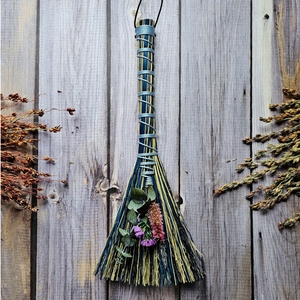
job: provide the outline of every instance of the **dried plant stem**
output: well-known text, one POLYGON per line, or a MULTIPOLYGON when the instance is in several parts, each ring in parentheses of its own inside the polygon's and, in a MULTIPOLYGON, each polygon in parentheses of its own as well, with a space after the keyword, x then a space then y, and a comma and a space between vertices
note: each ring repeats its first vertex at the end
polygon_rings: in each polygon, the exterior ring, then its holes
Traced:
MULTIPOLYGON (((246 167, 252 170, 261 165, 266 169, 253 172, 241 181, 235 181, 225 184, 214 193, 218 195, 229 190, 235 189, 244 184, 251 184, 264 177, 267 173, 271 174, 283 168, 289 168, 285 173, 278 172, 277 176, 271 185, 265 187, 259 186, 256 191, 251 191, 245 198, 252 199, 254 195, 263 191, 265 192, 265 200, 253 203, 250 207, 254 210, 265 210, 274 207, 275 204, 287 200, 289 196, 293 193, 300 196, 300 168, 299 164, 300 158, 300 92, 284 87, 283 92, 289 98, 289 101, 281 104, 269 104, 270 110, 279 109, 280 113, 272 117, 264 118, 260 118, 261 121, 267 123, 274 122, 277 124, 286 124, 284 128, 265 135, 258 134, 252 139, 245 137, 243 143, 250 144, 254 141, 263 143, 273 138, 277 138, 279 145, 268 144, 267 149, 257 151, 259 152, 255 153, 256 163, 253 163, 252 159, 248 158, 236 168, 238 173, 242 172, 246 167), (263 160, 258 160, 263 156, 272 154, 275 158, 267 158, 263 160)), ((287 219, 278 225, 280 230, 294 226, 300 219, 300 212, 293 217, 287 219)))
MULTIPOLYGON (((41 194, 42 189, 38 188, 32 188, 33 183, 35 185, 42 181, 50 181, 50 174, 36 171, 34 166, 37 159, 43 159, 49 162, 54 162, 54 160, 48 157, 38 157, 28 153, 35 147, 34 143, 36 139, 32 138, 31 133, 39 131, 47 131, 55 133, 61 130, 62 127, 58 126, 49 129, 47 125, 31 123, 25 120, 30 116, 35 115, 41 118, 45 113, 55 109, 47 110, 49 111, 31 109, 28 113, 18 113, 14 112, 10 114, 6 115, 2 113, 5 109, 13 107, 21 103, 29 103, 28 99, 20 97, 18 94, 12 94, 5 98, 1 93, 1 101, 5 100, 14 103, 11 105, 5 105, 1 107, 1 196, 3 201, 13 201, 23 208, 36 212, 39 208, 35 207, 31 207, 30 199, 33 195, 38 199, 47 199, 47 197, 41 194)), ((68 107, 67 111, 72 115, 75 110, 68 107)), ((62 183, 66 183, 63 179, 62 183)))

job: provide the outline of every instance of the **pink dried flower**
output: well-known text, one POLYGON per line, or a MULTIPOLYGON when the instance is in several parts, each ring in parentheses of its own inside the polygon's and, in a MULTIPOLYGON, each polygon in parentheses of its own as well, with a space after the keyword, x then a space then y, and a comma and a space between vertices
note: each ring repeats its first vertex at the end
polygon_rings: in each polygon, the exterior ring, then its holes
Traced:
POLYGON ((135 236, 138 238, 144 238, 144 231, 138 226, 133 226, 133 229, 135 233, 135 236))
POLYGON ((156 240, 154 239, 146 239, 141 241, 141 245, 148 247, 152 246, 156 244, 156 240))
POLYGON ((150 204, 148 211, 148 216, 151 226, 152 230, 153 238, 163 241, 165 240, 165 234, 163 230, 163 220, 162 216, 158 203, 152 202, 154 203, 150 204))

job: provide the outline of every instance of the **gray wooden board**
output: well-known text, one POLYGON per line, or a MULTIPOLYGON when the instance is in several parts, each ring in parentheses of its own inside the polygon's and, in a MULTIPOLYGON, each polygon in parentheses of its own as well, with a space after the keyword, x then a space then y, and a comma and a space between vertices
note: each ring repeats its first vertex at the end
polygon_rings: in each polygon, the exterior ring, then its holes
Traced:
POLYGON ((194 1, 182 1, 181 14, 181 125, 180 148, 180 193, 184 202, 182 209, 188 227, 199 250, 204 254, 207 274, 206 279, 195 284, 181 286, 181 299, 251 299, 251 225, 249 203, 244 200, 249 188, 245 187, 225 194, 219 197, 213 197, 213 192, 227 182, 244 178, 246 174, 236 174, 235 169, 238 163, 250 155, 250 148, 242 144, 241 139, 250 133, 250 2, 245 0, 227 1, 194 1))
MULTIPOLYGON (((36 36, 37 1, 19 1, 7 0, 2 2, 1 17, 1 93, 5 96, 12 93, 18 93, 23 97, 30 99, 34 99, 35 86, 36 36)), ((15 209, 13 203, 2 203, 1 224, 1 298, 5 300, 12 299, 30 299, 30 227, 31 213, 27 210, 20 211, 15 209)), ((34 103, 29 103, 3 110, 3 114, 28 111, 33 108, 34 103)))
MULTIPOLYGON (((165 2, 156 31, 156 111, 158 150, 176 200, 181 196, 183 200, 181 208, 188 227, 198 248, 205 255, 207 278, 195 284, 166 288, 147 288, 102 281, 92 274, 117 212, 137 155, 137 87, 136 46, 133 23, 138 0, 110 1, 108 8, 106 1, 40 1, 39 18, 37 1, 6 1, 2 2, 2 86, 1 91, 4 95, 16 92, 29 98, 34 98, 36 71, 36 58, 39 57, 39 93, 47 93, 39 98, 40 109, 75 107, 76 111, 74 117, 63 111, 51 111, 39 121, 50 126, 62 125, 62 132, 54 134, 40 133, 39 155, 53 157, 57 163, 51 165, 42 160, 39 164, 39 171, 54 174, 54 181, 42 186, 49 197, 47 201, 38 201, 37 299, 252 299, 300 299, 299 246, 299 223, 293 230, 278 231, 276 224, 299 211, 300 205, 297 197, 280 204, 266 214, 255 212, 251 214, 245 196, 250 190, 247 186, 215 198, 212 193, 223 184, 235 180, 242 180, 249 172, 236 174, 235 167, 250 155, 250 147, 241 142, 242 138, 250 135, 250 126, 253 134, 269 132, 275 128, 258 121, 260 116, 272 115, 267 104, 285 101, 281 91, 282 86, 300 89, 300 30, 299 7, 297 1, 251 1, 242 0, 226 1, 185 1, 165 2), (252 116, 250 110, 250 88, 252 92, 252 116), (67 187, 58 181, 67 180, 67 187), (251 215, 253 219, 253 231, 251 234, 251 215), (251 244, 254 255, 251 263, 251 244)), ((1 295, 3 299, 30 299, 30 213, 17 211, 10 205, 2 204, 1 271, 1 295)), ((155 18, 161 1, 144 0, 138 18, 155 18)), ((253 153, 267 145, 253 144, 253 153)), ((263 183, 272 183, 271 178, 263 183)))
POLYGON ((43 172, 48 172, 56 176, 54 181, 44 187, 49 200, 39 203, 40 210, 38 214, 37 295, 37 299, 106 299, 106 284, 94 276, 93 272, 105 241, 107 222, 106 191, 105 186, 107 179, 107 117, 106 44, 106 1, 40 1, 39 92, 47 94, 40 97, 40 107, 64 109, 71 107, 76 109, 75 115, 71 116, 65 111, 53 111, 45 115, 43 121, 50 126, 62 125, 63 129, 60 133, 44 135, 39 144, 39 155, 55 158, 55 164, 51 165, 42 160, 38 169, 43 172), (59 180, 67 180, 68 184, 64 186, 59 180))
MULTIPOLYGON (((282 92, 282 87, 287 87, 300 89, 300 18, 300 8, 297 1, 253 1, 253 121, 252 126, 254 135, 258 133, 265 134, 278 129, 278 125, 266 124, 259 121, 259 117, 272 116, 276 113, 268 109, 269 103, 281 103, 285 101, 282 92)), ((259 212, 253 212, 253 233, 254 293, 255 299, 300 299, 300 292, 299 288, 300 280, 299 264, 300 260, 300 241, 299 237, 300 229, 299 223, 293 230, 278 231, 278 223, 300 211, 299 197, 290 197, 289 201, 278 204, 271 210, 264 214, 259 212)), ((260 149, 265 149, 268 143, 262 145, 253 143, 253 153, 260 149)), ((261 184, 270 185, 276 176, 268 176, 261 184)), ((263 199, 262 195, 253 200, 258 201, 263 199)), ((271 143, 277 143, 272 139, 271 143)))
MULTIPOLYGON (((111 6, 111 124, 110 128, 111 138, 110 147, 111 163, 110 167, 111 173, 111 181, 110 186, 113 192, 110 199, 110 227, 112 226, 137 157, 138 145, 138 115, 136 44, 134 26, 134 18, 138 1, 112 1, 111 6)), ((156 30, 155 49, 155 81, 157 138, 159 155, 165 167, 167 175, 176 199, 178 198, 178 153, 179 138, 178 134, 179 102, 179 31, 178 0, 171 3, 165 2, 156 30)), ((109 299, 147 299, 151 298, 162 299, 176 299, 174 287, 154 288, 143 288, 120 283, 110 282, 109 299)), ((138 19, 150 18, 155 20, 159 9, 160 2, 147 0, 142 3, 138 19)))

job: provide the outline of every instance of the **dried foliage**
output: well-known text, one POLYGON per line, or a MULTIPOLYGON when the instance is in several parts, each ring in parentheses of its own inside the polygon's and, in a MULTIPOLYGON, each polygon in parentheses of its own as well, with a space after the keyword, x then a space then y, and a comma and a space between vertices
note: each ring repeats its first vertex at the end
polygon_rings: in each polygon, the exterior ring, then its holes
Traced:
MULTIPOLYGON (((9 104, 1 106, 1 193, 2 201, 14 201, 18 207, 24 208, 35 212, 39 209, 36 207, 32 207, 30 203, 30 199, 33 195, 38 199, 48 199, 41 193, 42 189, 36 187, 39 182, 49 180, 51 175, 48 173, 43 173, 39 172, 34 168, 36 161, 39 157, 32 154, 32 150, 37 147, 35 145, 37 139, 33 138, 33 133, 40 131, 48 131, 54 133, 59 132, 62 127, 58 126, 49 129, 46 125, 27 121, 29 116, 35 116, 42 117, 45 113, 55 109, 45 111, 41 109, 37 110, 33 109, 25 113, 18 113, 14 112, 7 115, 3 114, 7 108, 10 108, 19 104, 31 102, 26 98, 22 98, 17 93, 4 97, 1 93, 1 103, 8 102, 9 104)), ((49 157, 43 157, 44 160, 53 163, 53 159, 49 157)), ((68 108, 67 111, 73 116, 74 109, 68 108)), ((66 181, 62 180, 63 184, 66 181)))
MULTIPOLYGON (((250 145, 253 141, 263 143, 272 139, 277 139, 279 143, 277 145, 269 144, 265 150, 259 150, 255 155, 257 162, 254 164, 252 159, 248 158, 236 168, 238 173, 243 171, 246 166, 251 170, 257 168, 259 164, 266 168, 253 172, 241 181, 234 181, 224 185, 215 192, 216 196, 220 194, 238 187, 244 184, 251 184, 264 177, 267 173, 271 174, 284 168, 286 172, 278 172, 275 179, 271 185, 265 187, 259 186, 256 191, 251 191, 245 198, 252 199, 254 195, 263 191, 265 194, 265 200, 253 203, 250 207, 254 210, 259 210, 264 211, 273 207, 277 203, 287 200, 289 196, 293 193, 300 197, 300 168, 299 164, 300 158, 300 92, 284 87, 283 92, 289 100, 281 104, 270 104, 269 107, 272 110, 278 110, 278 114, 272 117, 264 118, 260 118, 261 121, 267 123, 274 122, 277 124, 284 124, 284 128, 265 135, 258 134, 252 139, 246 137, 243 142, 250 145), (261 160, 259 159, 269 153, 274 157, 261 160)), ((281 222, 278 226, 280 230, 292 227, 300 220, 300 211, 294 217, 288 218, 281 222)))

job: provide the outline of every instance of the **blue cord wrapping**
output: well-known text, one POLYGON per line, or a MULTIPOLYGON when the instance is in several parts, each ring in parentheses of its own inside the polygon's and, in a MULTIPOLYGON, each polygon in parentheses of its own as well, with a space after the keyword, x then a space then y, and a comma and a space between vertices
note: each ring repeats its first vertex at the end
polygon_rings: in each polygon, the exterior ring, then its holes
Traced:
POLYGON ((154 100, 155 95, 154 90, 154 37, 155 35, 153 26, 147 25, 141 25, 136 28, 136 38, 139 44, 139 48, 137 51, 137 56, 139 61, 139 65, 143 69, 138 71, 138 82, 142 82, 142 90, 139 90, 138 96, 138 100, 142 107, 142 111, 139 115, 139 151, 138 156, 141 160, 140 166, 143 170, 142 177, 146 178, 146 186, 153 186, 153 180, 155 160, 154 157, 158 155, 157 148, 152 146, 157 144, 153 141, 156 139, 156 131, 154 126, 155 122, 155 114, 148 111, 155 111, 154 100), (153 42, 150 40, 153 36, 153 42), (144 43, 144 47, 142 47, 142 43, 144 43), (151 76, 151 80, 149 80, 149 76, 151 76))

